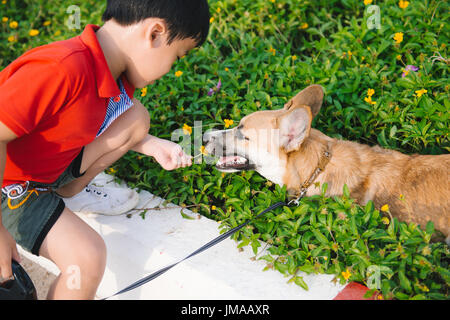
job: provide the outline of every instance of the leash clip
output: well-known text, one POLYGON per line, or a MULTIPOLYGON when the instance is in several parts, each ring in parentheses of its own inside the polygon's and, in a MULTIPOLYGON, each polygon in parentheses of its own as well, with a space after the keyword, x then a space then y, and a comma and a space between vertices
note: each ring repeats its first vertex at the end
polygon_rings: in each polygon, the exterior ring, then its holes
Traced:
POLYGON ((300 195, 295 199, 291 200, 288 202, 288 206, 292 206, 294 204, 296 206, 298 206, 299 205, 302 198, 306 195, 307 189, 303 189, 300 193, 300 195))

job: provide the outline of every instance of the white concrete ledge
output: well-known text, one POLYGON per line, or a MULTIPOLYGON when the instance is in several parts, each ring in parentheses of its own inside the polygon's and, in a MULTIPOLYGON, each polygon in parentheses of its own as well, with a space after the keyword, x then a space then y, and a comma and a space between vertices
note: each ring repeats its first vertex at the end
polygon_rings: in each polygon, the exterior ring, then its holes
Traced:
MULTIPOLYGON (((333 275, 304 275, 304 279, 310 289, 306 291, 294 284, 287 284, 288 278, 276 271, 262 271, 266 265, 265 261, 251 260, 254 255, 250 247, 245 247, 241 253, 237 248, 237 243, 229 238, 221 243, 178 265, 156 279, 130 292, 117 296, 111 299, 200 299, 204 300, 217 299, 221 300, 230 299, 244 300, 249 299, 333 299, 345 286, 331 283, 333 275)), ((183 218, 180 213, 180 207, 172 207, 147 212, 144 219, 138 214, 142 211, 134 211, 129 219, 127 216, 78 215, 102 236, 107 246, 107 268, 97 293, 98 298, 107 297, 124 288, 137 280, 181 259, 219 235, 218 223, 204 217, 198 218, 198 214, 185 210, 194 220, 183 218)), ((146 191, 141 191, 138 208, 155 208, 164 200, 154 196, 146 191)), ((24 255, 57 275, 59 271, 54 264, 44 258, 34 256, 21 250, 24 255)), ((112 177, 103 174, 96 178, 96 183, 112 183, 112 177)))

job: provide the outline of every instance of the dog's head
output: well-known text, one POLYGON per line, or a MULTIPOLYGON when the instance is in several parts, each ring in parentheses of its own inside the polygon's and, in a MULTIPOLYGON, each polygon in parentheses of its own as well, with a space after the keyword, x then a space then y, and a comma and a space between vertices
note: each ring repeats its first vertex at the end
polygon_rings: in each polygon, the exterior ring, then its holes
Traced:
POLYGON ((255 170, 268 179, 279 184, 286 166, 286 161, 289 154, 299 149, 310 133, 312 120, 318 113, 321 107, 324 95, 322 87, 318 85, 311 85, 300 92, 286 104, 283 109, 255 112, 243 118, 237 127, 227 130, 206 132, 203 139, 207 142, 205 151, 218 158, 215 168, 225 172, 234 172, 244 170, 255 170))

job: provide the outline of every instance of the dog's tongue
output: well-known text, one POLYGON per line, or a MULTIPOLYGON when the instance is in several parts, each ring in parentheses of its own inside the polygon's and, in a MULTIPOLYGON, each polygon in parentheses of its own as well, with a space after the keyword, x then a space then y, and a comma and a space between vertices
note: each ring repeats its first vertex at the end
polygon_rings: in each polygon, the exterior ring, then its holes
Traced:
POLYGON ((219 162, 222 163, 236 162, 239 161, 240 157, 236 156, 224 156, 220 158, 219 162))
POLYGON ((221 168, 241 168, 246 165, 247 161, 247 159, 239 156, 222 156, 224 157, 220 157, 220 158, 216 165, 217 166, 221 168))

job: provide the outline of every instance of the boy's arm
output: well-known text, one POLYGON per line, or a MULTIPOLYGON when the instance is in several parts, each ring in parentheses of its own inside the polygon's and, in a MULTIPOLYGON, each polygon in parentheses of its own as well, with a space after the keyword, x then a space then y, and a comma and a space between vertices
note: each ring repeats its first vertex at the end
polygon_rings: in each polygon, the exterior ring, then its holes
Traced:
MULTIPOLYGON (((6 279, 10 278, 12 276, 11 263, 11 258, 15 259, 16 261, 20 262, 20 258, 17 249, 16 243, 12 237, 3 225, 2 222, 2 217, 1 206, 0 209, 0 274, 1 278, 6 279)), ((8 142, 13 140, 18 137, 7 127, 0 121, 0 187, 3 183, 3 177, 5 168, 6 160, 6 154, 7 146, 8 142)))
POLYGON ((141 153, 148 156, 154 157, 157 162, 166 170, 173 170, 178 168, 192 165, 192 157, 185 154, 180 146, 174 142, 158 138, 154 136, 148 134, 141 142, 134 146, 131 150, 141 153))

